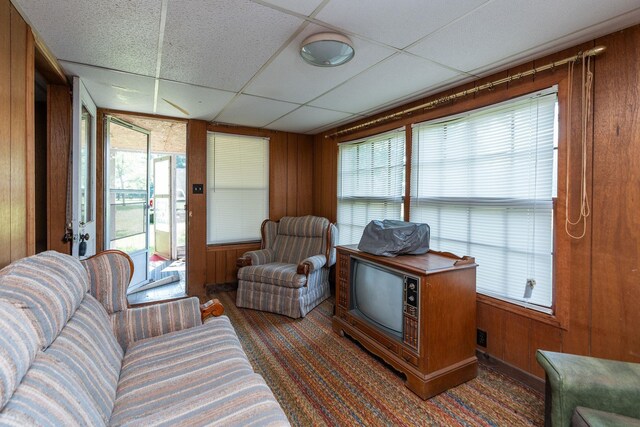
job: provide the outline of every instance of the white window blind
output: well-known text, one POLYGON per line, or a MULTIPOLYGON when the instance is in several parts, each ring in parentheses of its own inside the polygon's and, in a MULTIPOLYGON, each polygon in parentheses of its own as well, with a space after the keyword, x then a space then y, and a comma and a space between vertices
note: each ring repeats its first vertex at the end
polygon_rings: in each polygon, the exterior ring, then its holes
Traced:
POLYGON ((260 240, 260 226, 263 220, 268 217, 268 164, 269 142, 268 138, 255 137, 209 132, 207 146, 207 243, 212 244, 260 240))
POLYGON ((403 129, 339 145, 338 184, 338 201, 337 224, 339 232, 339 244, 358 244, 365 226, 372 220, 393 219, 402 219, 403 213, 404 178, 405 134, 403 129))
POLYGON ((553 236, 552 226, 555 177, 554 164, 556 133, 556 88, 460 115, 415 125, 413 129, 410 212, 411 221, 429 223, 431 231, 431 248, 475 257, 477 264, 477 292, 549 312, 553 302, 552 258, 553 236), (536 282, 530 295, 525 296, 528 278, 536 282))

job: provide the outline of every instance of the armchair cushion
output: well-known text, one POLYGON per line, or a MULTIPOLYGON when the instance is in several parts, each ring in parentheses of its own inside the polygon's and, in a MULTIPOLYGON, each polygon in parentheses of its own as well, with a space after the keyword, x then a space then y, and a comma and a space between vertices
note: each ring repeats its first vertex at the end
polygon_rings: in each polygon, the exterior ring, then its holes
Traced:
POLYGON ((258 265, 262 265, 270 263, 274 261, 274 253, 272 249, 268 248, 267 249, 263 249, 245 252, 242 258, 250 258, 250 265, 256 266, 258 265))
POLYGON ((299 288, 304 286, 307 282, 307 277, 303 274, 297 274, 297 264, 279 263, 274 262, 266 265, 250 266, 240 269, 238 273, 238 279, 245 281, 262 283, 291 288, 299 288))
POLYGON ((184 299, 126 310, 113 314, 111 319, 114 332, 122 348, 126 350, 132 343, 147 338, 159 336, 167 333, 195 327, 202 324, 199 302, 198 298, 193 297, 184 299))
POLYGON ((298 271, 300 274, 300 267, 303 266, 305 273, 303 274, 308 274, 314 271, 318 270, 326 265, 326 255, 316 255, 307 258, 300 263, 298 267, 298 271))
POLYGON ((609 412, 601 411, 580 406, 575 409, 571 422, 571 427, 614 427, 633 426, 640 427, 640 419, 632 418, 609 412))
POLYGON ((640 418, 640 364, 630 363, 583 356, 538 350, 536 354, 537 361, 545 370, 551 395, 547 397, 551 406, 551 420, 553 426, 565 426, 569 425, 574 410, 578 405, 604 411, 617 413, 629 417, 640 418))

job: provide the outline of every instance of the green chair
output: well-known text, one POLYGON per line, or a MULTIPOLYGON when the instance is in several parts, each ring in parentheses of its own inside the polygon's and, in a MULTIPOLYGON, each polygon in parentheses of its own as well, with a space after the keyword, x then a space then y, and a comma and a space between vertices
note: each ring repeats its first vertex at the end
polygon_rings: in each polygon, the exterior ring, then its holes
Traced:
POLYGON ((536 356, 538 362, 546 372, 545 417, 545 425, 554 427, 574 425, 581 426, 617 426, 640 425, 640 364, 616 361, 548 351, 538 350, 536 356))

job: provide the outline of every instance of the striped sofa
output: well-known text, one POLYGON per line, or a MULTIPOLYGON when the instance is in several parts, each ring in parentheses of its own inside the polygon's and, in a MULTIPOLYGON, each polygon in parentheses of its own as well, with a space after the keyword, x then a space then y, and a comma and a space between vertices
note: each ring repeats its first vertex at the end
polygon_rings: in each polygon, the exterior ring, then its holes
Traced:
POLYGON ((193 298, 140 308, 128 308, 125 293, 132 271, 129 258, 121 252, 110 251, 81 262, 70 256, 50 251, 15 262, 0 271, 0 426, 28 426, 187 425, 287 426, 289 422, 264 380, 254 372, 227 317, 212 318, 203 324, 200 318, 199 301, 193 298))
POLYGON ((245 253, 237 262, 238 268, 238 286, 236 302, 237 306, 282 314, 294 318, 304 317, 308 312, 330 296, 329 278, 329 269, 335 262, 335 243, 337 235, 337 228, 325 218, 312 216, 284 217, 279 221, 265 220, 262 225, 262 249, 245 253))

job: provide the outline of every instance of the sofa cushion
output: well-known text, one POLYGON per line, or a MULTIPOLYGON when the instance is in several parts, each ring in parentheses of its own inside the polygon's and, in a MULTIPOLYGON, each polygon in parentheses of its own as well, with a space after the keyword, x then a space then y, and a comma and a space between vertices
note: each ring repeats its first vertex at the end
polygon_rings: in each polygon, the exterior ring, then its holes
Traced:
POLYGON ((271 392, 260 376, 254 373, 243 351, 231 324, 225 315, 211 320, 204 325, 136 342, 129 347, 124 358, 114 411, 110 423, 114 425, 148 425, 163 422, 169 425, 199 425, 211 423, 246 425, 265 425, 277 420, 282 426, 288 424, 271 392))
POLYGON ((38 348, 38 336, 31 323, 21 309, 5 302, 0 302, 0 345, 0 410, 5 406, 30 366, 34 359, 38 348))
POLYGON ((86 390, 105 423, 109 420, 114 404, 123 355, 123 351, 116 340, 111 328, 111 324, 107 313, 103 306, 91 295, 87 294, 73 316, 59 335, 45 353, 52 357, 75 373, 86 390))
POLYGON ((87 291, 89 286, 86 272, 78 260, 68 255, 61 254, 53 251, 48 251, 37 255, 22 259, 11 264, 0 271, 0 300, 9 301, 14 305, 24 309, 27 315, 34 325, 38 334, 40 347, 45 348, 51 343, 74 313, 87 291))
POLYGON ((74 372, 51 356, 40 352, 33 363, 12 397, 0 414, 0 425, 23 426, 29 425, 50 426, 98 426, 106 425, 87 390, 74 372))
POLYGON ((297 274, 297 265, 284 263, 271 263, 269 264, 243 267, 238 272, 238 279, 246 281, 263 283, 291 288, 299 288, 304 286, 307 281, 307 277, 302 274, 297 274))
POLYGON ((104 252, 81 262, 88 274, 90 285, 90 293, 100 301, 107 311, 110 314, 124 310, 128 307, 126 289, 130 281, 132 272, 129 258, 124 256, 119 252, 104 252))

